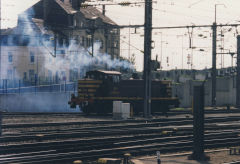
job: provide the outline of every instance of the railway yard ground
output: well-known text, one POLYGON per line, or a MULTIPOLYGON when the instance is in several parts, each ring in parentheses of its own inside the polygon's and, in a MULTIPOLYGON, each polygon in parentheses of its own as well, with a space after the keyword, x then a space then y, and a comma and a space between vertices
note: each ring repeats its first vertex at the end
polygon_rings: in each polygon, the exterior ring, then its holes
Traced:
MULTIPOLYGON (((236 163, 240 163, 240 155, 230 155, 229 153, 229 149, 227 148, 223 149, 213 149, 205 150, 206 155, 210 157, 210 160, 208 161, 201 161, 189 160, 188 158, 191 154, 193 152, 185 152, 170 154, 172 153, 168 154, 161 155, 161 163, 164 164, 220 164, 227 163, 225 164, 236 163)), ((142 157, 136 158, 132 160, 135 164, 157 164, 157 160, 156 156, 144 156, 142 157)))
POLYGON ((2 124, 2 135, 0 138, 0 163, 17 163, 21 164, 44 163, 73 163, 80 160, 84 163, 95 163, 100 158, 118 158, 123 159, 124 154, 130 153, 133 161, 137 164, 152 164, 157 163, 155 153, 160 150, 162 163, 185 163, 189 164, 200 163, 227 163, 240 161, 240 156, 238 148, 240 148, 240 110, 233 108, 227 111, 225 107, 216 109, 206 108, 205 117, 205 147, 206 153, 211 159, 206 162, 195 161, 187 159, 192 150, 193 137, 192 115, 190 109, 180 109, 172 110, 168 113, 168 117, 157 114, 150 119, 144 119, 139 116, 125 120, 114 120, 111 115, 103 116, 91 115, 87 116, 79 113, 3 113, 2 124), (236 150, 236 155, 229 155, 230 150, 236 150))

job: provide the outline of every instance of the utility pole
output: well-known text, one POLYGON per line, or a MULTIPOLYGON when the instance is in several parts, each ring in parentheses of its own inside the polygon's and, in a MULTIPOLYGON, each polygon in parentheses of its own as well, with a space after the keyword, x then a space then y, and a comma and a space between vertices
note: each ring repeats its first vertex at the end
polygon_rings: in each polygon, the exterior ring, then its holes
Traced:
POLYGON ((238 107, 239 109, 240 105, 240 83, 239 85, 240 81, 240 35, 238 35, 237 38, 237 70, 236 85, 236 107, 238 107))
POLYGON ((55 31, 54 33, 54 57, 56 57, 57 53, 57 35, 55 31))
POLYGON ((91 44, 92 52, 91 51, 92 55, 93 57, 94 55, 94 39, 95 41, 94 37, 95 29, 92 29, 91 32, 91 42, 92 46, 91 44))
POLYGON ((216 50, 217 34, 217 7, 218 5, 222 5, 226 6, 223 4, 215 4, 215 13, 214 22, 212 26, 212 106, 216 106, 216 53, 217 55, 216 50))
POLYGON ((204 82, 203 85, 197 86, 196 85, 193 89, 193 118, 193 152, 189 157, 189 159, 198 160, 202 159, 202 161, 205 157, 204 150, 204 82))
POLYGON ((144 34, 144 117, 150 117, 151 113, 151 52, 152 34, 152 0, 145 0, 145 15, 144 34))
MULTIPOLYGON (((131 57, 130 52, 131 54, 130 49, 131 42, 130 33, 130 27, 129 29, 128 33, 129 31, 129 34, 128 38, 129 36, 128 40, 129 38, 128 43, 128 60, 130 60, 130 55, 131 57)), ((129 24, 130 26, 130 23, 129 24)))
POLYGON ((217 33, 217 29, 216 22, 214 22, 212 28, 212 106, 216 106, 216 47, 217 33))
POLYGON ((163 42, 162 37, 162 31, 161 34, 161 50, 160 63, 160 71, 162 69, 162 65, 163 63, 162 58, 163 54, 162 45, 163 42))
POLYGON ((2 55, 1 51, 2 47, 2 35, 1 30, 2 32, 2 25, 1 27, 2 23, 2 18, 1 9, 1 5, 2 5, 0 1, 0 81, 2 77, 2 68, 1 70, 2 62, 2 55))

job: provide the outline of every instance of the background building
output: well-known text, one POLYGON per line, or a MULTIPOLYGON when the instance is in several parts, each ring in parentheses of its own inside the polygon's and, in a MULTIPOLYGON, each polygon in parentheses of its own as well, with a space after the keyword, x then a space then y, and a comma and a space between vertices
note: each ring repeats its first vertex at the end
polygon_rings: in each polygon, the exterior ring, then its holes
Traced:
MULTIPOLYGON (((8 80, 9 85, 16 86, 19 80, 25 84, 32 85, 38 83, 57 83, 60 81, 73 81, 84 75, 84 73, 83 67, 78 66, 76 63, 73 65, 69 56, 71 54, 77 55, 81 53, 85 53, 89 56, 96 56, 94 43, 97 43, 98 51, 102 54, 107 54, 111 56, 110 58, 119 58, 120 48, 120 31, 117 27, 117 25, 102 12, 91 6, 82 6, 83 0, 42 0, 19 15, 17 27, 9 29, 1 30, 1 54, 0 73, 1 84, 4 80, 8 80)), ((97 67, 98 65, 93 64, 86 67, 87 63, 84 68, 91 69, 90 67, 97 67)))

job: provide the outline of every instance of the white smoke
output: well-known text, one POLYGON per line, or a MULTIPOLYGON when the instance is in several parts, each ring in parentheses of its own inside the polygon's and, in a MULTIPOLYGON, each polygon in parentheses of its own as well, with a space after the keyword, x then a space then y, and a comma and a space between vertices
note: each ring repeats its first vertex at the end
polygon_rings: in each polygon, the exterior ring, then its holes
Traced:
MULTIPOLYGON (((67 44, 61 46, 56 40, 56 50, 64 52, 63 54, 59 54, 55 52, 54 47, 54 39, 59 39, 54 37, 53 31, 49 30, 45 27, 40 28, 34 22, 32 18, 34 15, 34 9, 30 9, 25 12, 19 16, 19 22, 17 30, 21 44, 24 43, 25 48, 28 48, 30 53, 33 46, 39 46, 39 54, 36 55, 41 57, 39 58, 44 58, 44 63, 39 64, 39 66, 44 68, 39 68, 38 75, 39 76, 43 75, 46 76, 46 71, 51 71, 52 76, 56 75, 57 71, 59 78, 63 78, 60 76, 65 76, 71 71, 78 71, 78 77, 83 76, 86 71, 96 69, 116 70, 120 71, 121 70, 127 71, 134 70, 134 66, 129 61, 115 58, 112 58, 108 53, 102 53, 101 49, 101 45, 98 41, 94 43, 94 51, 95 52, 91 53, 92 47, 85 48, 75 43, 77 43, 75 39, 70 39, 68 47, 67 44), (64 75, 60 74, 65 71, 64 75), (56 57, 53 56, 56 54, 56 57)), ((17 63, 17 68, 20 67, 21 62, 17 63)), ((19 59, 16 61, 20 61, 19 59)))
MULTIPOLYGON (((126 60, 114 59, 111 58, 111 56, 105 53, 101 53, 100 48, 101 46, 99 42, 94 43, 94 51, 92 55, 91 56, 90 50, 91 52, 91 47, 87 50, 77 45, 72 41, 69 46, 64 49, 66 53, 65 55, 60 55, 56 57, 54 57, 51 55, 46 56, 46 58, 50 58, 50 61, 49 59, 45 60, 45 68, 52 71, 53 72, 60 71, 73 70, 77 70, 80 72, 85 70, 86 69, 96 69, 119 70, 121 69, 126 70, 133 70, 134 68, 132 64, 126 60)), ((47 53, 42 53, 45 54, 49 54, 47 53)))

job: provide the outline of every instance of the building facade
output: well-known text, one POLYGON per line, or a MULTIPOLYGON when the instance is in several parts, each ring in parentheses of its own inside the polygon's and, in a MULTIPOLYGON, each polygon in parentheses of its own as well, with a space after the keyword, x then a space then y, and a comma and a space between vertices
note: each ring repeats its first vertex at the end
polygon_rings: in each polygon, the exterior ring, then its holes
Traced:
MULTIPOLYGON (((95 57, 96 53, 106 54, 112 58, 119 58, 120 50, 120 31, 116 24, 103 13, 92 6, 83 6, 84 0, 42 0, 19 15, 16 28, 1 30, 1 45, 0 54, 1 58, 0 67, 0 79, 17 80, 33 83, 48 82, 56 83, 59 81, 74 81, 83 75, 84 71, 82 71, 83 67, 78 66, 77 64, 84 60, 79 54, 87 54, 84 58, 95 57), (76 57, 79 62, 72 62, 76 57)), ((85 62, 84 68, 88 67, 85 62)), ((89 65, 90 67, 94 65, 89 65)))

